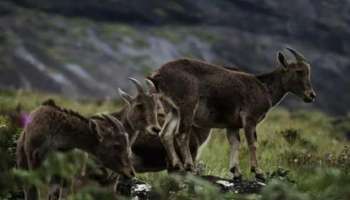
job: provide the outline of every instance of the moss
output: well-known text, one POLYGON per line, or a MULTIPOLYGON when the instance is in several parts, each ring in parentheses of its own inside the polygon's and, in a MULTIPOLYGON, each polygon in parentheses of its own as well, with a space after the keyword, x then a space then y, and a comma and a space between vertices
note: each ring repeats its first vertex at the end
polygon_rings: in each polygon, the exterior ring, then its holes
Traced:
POLYGON ((123 24, 115 24, 107 23, 102 26, 103 31, 108 35, 111 36, 115 34, 119 34, 123 36, 135 37, 137 35, 137 31, 131 26, 123 24))
POLYGON ((133 45, 135 48, 139 48, 140 49, 149 47, 149 46, 148 42, 147 42, 145 37, 144 37, 139 36, 135 37, 133 41, 133 45))
POLYGON ((178 43, 182 41, 184 37, 179 32, 178 28, 176 27, 171 27, 167 26, 158 29, 154 29, 152 30, 152 34, 154 34, 154 35, 168 40, 173 43, 178 43), (178 31, 172 31, 176 29, 178 31))
POLYGON ((157 36, 166 39, 175 44, 180 43, 178 42, 183 42, 185 38, 191 36, 196 37, 203 42, 209 43, 210 44, 215 43, 221 40, 221 38, 217 33, 210 31, 205 31, 200 27, 193 27, 173 26, 164 26, 164 27, 152 29, 152 33, 157 36))
POLYGON ((217 42, 221 40, 221 37, 216 33, 209 31, 205 31, 199 30, 202 28, 198 27, 200 28, 197 27, 193 32, 194 35, 198 37, 198 38, 204 42, 213 43, 217 42))

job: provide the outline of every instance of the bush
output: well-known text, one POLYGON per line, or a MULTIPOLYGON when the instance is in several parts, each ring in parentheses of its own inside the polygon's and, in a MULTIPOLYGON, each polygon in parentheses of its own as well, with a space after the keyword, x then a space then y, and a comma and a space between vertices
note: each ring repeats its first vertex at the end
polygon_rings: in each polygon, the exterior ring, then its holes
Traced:
POLYGON ((17 196, 16 191, 17 191, 16 182, 12 174, 12 170, 15 166, 15 161, 16 141, 20 132, 20 129, 12 125, 8 117, 0 115, 0 172, 0 199, 10 199, 17 196))
POLYGON ((261 200, 310 200, 309 196, 308 195, 297 190, 295 187, 288 183, 282 182, 278 180, 274 180, 270 182, 268 186, 263 190, 261 200))

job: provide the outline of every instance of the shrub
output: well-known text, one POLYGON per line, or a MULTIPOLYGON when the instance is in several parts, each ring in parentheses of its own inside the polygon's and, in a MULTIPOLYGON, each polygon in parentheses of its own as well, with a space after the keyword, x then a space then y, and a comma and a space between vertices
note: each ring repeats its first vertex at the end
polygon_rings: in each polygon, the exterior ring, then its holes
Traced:
POLYGON ((20 132, 20 129, 12 125, 8 117, 0 115, 0 172, 0 199, 10 199, 18 196, 15 191, 17 191, 16 183, 14 178, 12 174, 12 170, 15 166, 15 161, 16 141, 20 132))

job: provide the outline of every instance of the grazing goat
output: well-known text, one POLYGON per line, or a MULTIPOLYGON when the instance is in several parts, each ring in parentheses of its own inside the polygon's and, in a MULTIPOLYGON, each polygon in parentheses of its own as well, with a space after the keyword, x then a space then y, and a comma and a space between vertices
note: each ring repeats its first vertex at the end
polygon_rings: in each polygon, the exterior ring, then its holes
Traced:
POLYGON ((240 142, 239 131, 240 127, 244 129, 250 153, 250 159, 251 171, 255 173, 256 178, 264 179, 262 170, 258 166, 256 155, 256 139, 257 141, 256 128, 257 124, 263 120, 268 111, 282 99, 289 92, 293 93, 300 97, 306 102, 311 102, 315 100, 316 95, 311 85, 310 78, 310 66, 304 57, 298 52, 290 48, 286 48, 296 57, 296 62, 287 62, 285 57, 280 51, 278 54, 278 59, 282 67, 278 68, 272 72, 258 76, 240 71, 226 69, 223 67, 214 65, 199 61, 187 59, 181 59, 166 63, 156 71, 152 75, 148 77, 154 84, 157 90, 166 100, 172 111, 167 114, 166 120, 160 133, 161 140, 167 151, 172 167, 182 166, 188 170, 193 170, 194 166, 194 162, 189 148, 192 126, 205 129, 218 128, 227 128, 227 136, 231 147, 230 158, 230 170, 235 178, 241 178, 239 166, 238 153, 240 142), (174 142, 180 147, 180 159, 176 152, 174 142))
MULTIPOLYGON (((157 99, 158 99, 156 95, 151 94, 151 90, 154 90, 153 85, 149 85, 149 90, 145 90, 139 81, 133 78, 128 79, 136 86, 137 94, 134 98, 119 88, 118 92, 120 96, 126 103, 119 111, 110 113, 110 115, 120 120, 125 128, 128 135, 133 138, 138 138, 136 144, 137 145, 132 145, 132 159, 134 167, 136 170, 143 167, 144 154, 147 158, 153 158, 152 154, 145 155, 143 151, 141 156, 139 156, 139 152, 134 152, 134 147, 147 142, 149 137, 159 139, 158 135, 160 128, 157 117, 157 108, 158 110, 157 99)), ((89 169, 83 173, 82 171, 83 176, 77 177, 78 181, 83 184, 92 180, 96 181, 102 185, 110 184, 119 176, 115 174, 109 175, 106 169, 100 165, 99 170, 93 169, 89 169)), ((88 119, 93 119, 106 120, 99 115, 93 115, 88 119)), ((132 139, 130 143, 134 143, 136 141, 132 139)))
MULTIPOLYGON (((136 139, 132 146, 132 150, 133 154, 132 158, 135 170, 138 172, 143 172, 158 171, 166 169, 172 170, 168 165, 166 152, 162 143, 158 135, 160 131, 160 126, 158 122, 164 122, 164 112, 169 112, 163 110, 163 107, 158 95, 154 94, 155 88, 152 82, 146 81, 149 87, 148 92, 143 88, 140 82, 133 78, 129 78, 135 85, 137 89, 137 94, 134 98, 119 88, 119 94, 126 103, 124 107, 119 111, 110 114, 122 122, 128 134, 136 139), (133 136, 137 135, 137 137, 133 136)), ((192 157, 196 158, 198 147, 206 141, 209 135, 210 129, 204 129, 193 127, 191 139, 191 149, 192 157)))
MULTIPOLYGON (((82 116, 76 112, 58 107, 52 100, 47 100, 41 106, 31 113, 30 117, 31 121, 25 127, 18 141, 16 155, 18 167, 25 169, 33 170, 39 167, 49 152, 60 151, 65 151, 77 148, 93 155, 105 166, 118 173, 120 173, 128 177, 133 177, 135 174, 131 161, 131 157, 132 153, 129 138, 121 122, 114 117, 109 115, 103 115, 103 120, 96 118, 89 119, 82 116)), ((36 187, 32 186, 25 189, 25 193, 26 199, 38 199, 36 187)))

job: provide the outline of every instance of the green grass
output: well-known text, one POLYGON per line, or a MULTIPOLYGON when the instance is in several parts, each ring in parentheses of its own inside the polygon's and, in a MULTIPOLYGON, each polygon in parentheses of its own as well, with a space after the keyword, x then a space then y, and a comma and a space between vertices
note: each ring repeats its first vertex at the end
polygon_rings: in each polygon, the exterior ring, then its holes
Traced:
POLYGON ((30 92, 20 90, 16 91, 0 91, 0 112, 7 112, 15 109, 19 104, 24 112, 30 112, 38 106, 44 101, 50 98, 55 100, 58 105, 81 112, 82 114, 87 115, 94 114, 98 112, 114 112, 118 110, 121 106, 121 102, 117 100, 106 101, 102 101, 96 100, 97 101, 82 99, 76 100, 64 98, 60 96, 53 94, 42 93, 36 92, 30 92))
MULTIPOLYGON (((258 157, 261 167, 266 172, 272 172, 279 168, 290 170, 289 178, 294 180, 295 184, 273 181, 266 188, 261 195, 238 196, 233 194, 222 194, 215 188, 192 177, 188 177, 186 181, 207 189, 197 189, 194 195, 190 190, 184 188, 178 177, 170 177, 166 172, 138 174, 138 178, 147 181, 157 188, 164 196, 169 196, 169 199, 257 199, 279 199, 280 195, 288 199, 337 199, 345 199, 349 196, 350 178, 350 154, 349 143, 342 134, 350 130, 349 121, 337 126, 333 123, 335 119, 319 111, 296 111, 290 112, 282 108, 277 108, 272 111, 258 127, 258 157)), ((2 169, 9 170, 9 174, 0 174, 0 178, 10 175, 12 166, 11 157, 13 150, 13 142, 3 142, 17 137, 19 130, 4 128, 8 120, 6 115, 20 105, 24 112, 29 112, 47 98, 53 98, 59 105, 76 110, 87 115, 108 111, 112 112, 118 110, 121 105, 116 101, 101 102, 84 100, 68 100, 62 97, 54 95, 20 91, 0 91, 0 137, 1 145, 0 154, 6 155, 5 165, 2 161, 2 169)), ((198 161, 205 164, 205 174, 228 177, 229 147, 224 130, 214 130, 211 139, 203 149, 198 161)), ((243 132, 240 152, 241 169, 245 178, 249 180, 253 178, 249 172, 248 151, 243 132)), ((98 196, 104 194, 96 187, 91 185, 69 198, 71 199, 84 199, 88 195, 98 196)), ((47 169, 41 173, 48 173, 47 169)))

